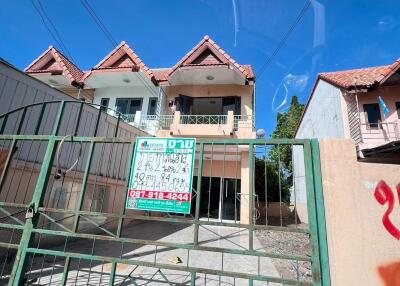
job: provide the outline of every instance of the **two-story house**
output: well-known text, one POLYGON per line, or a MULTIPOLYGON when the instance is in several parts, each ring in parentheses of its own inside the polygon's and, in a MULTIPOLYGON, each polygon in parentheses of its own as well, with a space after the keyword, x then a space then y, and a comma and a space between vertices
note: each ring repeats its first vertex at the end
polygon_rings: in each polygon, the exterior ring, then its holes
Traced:
MULTIPOLYGON (((358 159, 367 162, 392 163, 396 164, 400 162, 399 149, 400 135, 399 131, 400 107, 400 59, 389 65, 323 73, 319 74, 310 95, 296 132, 296 138, 302 139, 307 138, 337 138, 354 140, 358 159), (386 106, 388 112, 384 110, 386 106)), ((294 165, 294 173, 297 201, 300 205, 298 209, 301 213, 301 204, 306 202, 304 171, 301 164, 294 165)), ((296 150, 297 146, 294 150, 294 162, 301 162, 303 155, 301 150, 296 150)), ((305 204, 303 204, 305 214, 305 204)))
POLYGON ((296 133, 296 138, 350 138, 355 141, 360 160, 385 162, 390 163, 399 163, 399 158, 397 154, 396 142, 400 139, 398 126, 400 115, 400 99, 398 95, 400 91, 400 59, 390 65, 324 73, 319 74, 308 101, 296 133), (382 102, 388 108, 389 112, 384 112, 382 102))
MULTIPOLYGON (((200 139, 224 139, 229 138, 248 139, 255 138, 254 125, 255 78, 251 65, 241 65, 234 60, 207 35, 171 68, 148 68, 144 63, 126 43, 122 42, 102 60, 89 71, 84 72, 53 47, 49 49, 25 69, 27 73, 71 95, 93 103, 112 114, 152 135, 159 137, 194 137, 200 139)), ((249 183, 248 150, 244 147, 213 146, 205 149, 202 188, 208 195, 202 195, 202 215, 221 220, 239 220, 248 221, 248 201, 249 183)))

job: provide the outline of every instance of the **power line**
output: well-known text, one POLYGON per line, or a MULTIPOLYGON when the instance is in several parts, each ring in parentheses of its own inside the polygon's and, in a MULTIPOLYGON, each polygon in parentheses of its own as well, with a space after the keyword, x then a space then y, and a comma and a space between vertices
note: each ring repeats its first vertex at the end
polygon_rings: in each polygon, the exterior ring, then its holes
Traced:
MULTIPOLYGON (((97 14, 95 11, 86 0, 80 0, 80 1, 82 5, 86 10, 106 37, 115 48, 118 44, 112 34, 107 28, 102 20, 97 14)), ((149 92, 155 96, 158 97, 158 95, 146 81, 146 79, 140 74, 142 73, 138 73, 138 78, 144 85, 149 92)), ((123 55, 120 50, 118 51, 121 56, 123 56, 123 55)))
POLYGON ((103 23, 99 16, 98 16, 94 10, 86 0, 80 0, 81 3, 98 26, 111 43, 113 46, 117 46, 118 44, 114 37, 113 37, 111 33, 103 23))
POLYGON ((31 0, 32 4, 39 15, 41 19, 43 24, 48 31, 59 46, 63 53, 68 55, 68 57, 72 59, 71 60, 75 62, 71 54, 62 39, 56 27, 46 12, 40 1, 41 0, 37 0, 37 5, 35 4, 35 0, 31 0))
POLYGON ((293 31, 299 23, 303 17, 305 13, 311 4, 311 0, 307 0, 293 23, 291 24, 289 28, 284 35, 271 55, 269 56, 260 69, 257 74, 257 77, 260 78, 262 74, 266 69, 273 61, 273 60, 279 52, 283 47, 293 31))

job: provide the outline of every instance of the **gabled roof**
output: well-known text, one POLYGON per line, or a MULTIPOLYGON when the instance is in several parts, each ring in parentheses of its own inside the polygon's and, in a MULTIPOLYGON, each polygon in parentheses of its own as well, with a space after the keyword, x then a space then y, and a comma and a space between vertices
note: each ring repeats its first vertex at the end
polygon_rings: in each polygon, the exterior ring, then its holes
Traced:
POLYGON ((112 51, 91 70, 119 70, 142 71, 149 80, 153 80, 154 76, 151 71, 134 52, 128 45, 124 40, 112 51))
POLYGON ((195 68, 207 66, 217 66, 230 65, 247 79, 254 79, 254 75, 252 71, 250 66, 245 67, 239 64, 234 60, 218 45, 207 35, 200 41, 200 42, 179 61, 170 69, 168 76, 171 76, 177 69, 182 68, 195 68))
POLYGON ((372 88, 384 85, 386 83, 394 83, 389 81, 390 78, 394 78, 399 81, 400 77, 397 73, 397 77, 392 77, 400 68, 400 59, 398 59, 393 64, 388 65, 348 70, 331 72, 320 73, 317 78, 312 89, 296 129, 296 134, 297 134, 303 119, 319 82, 321 80, 325 81, 340 89, 349 91, 356 89, 366 89, 367 91, 372 88))
POLYGON ((381 85, 395 73, 400 67, 400 59, 399 59, 390 65, 372 67, 357 69, 324 73, 320 73, 318 77, 340 88, 348 90, 356 88, 369 88, 376 85, 381 85))
POLYGON ((84 74, 78 67, 65 57, 62 53, 52 46, 48 46, 50 47, 41 55, 30 64, 24 71, 31 74, 38 73, 42 73, 61 74, 65 76, 69 80, 71 84, 76 85, 83 85, 83 80, 84 74))

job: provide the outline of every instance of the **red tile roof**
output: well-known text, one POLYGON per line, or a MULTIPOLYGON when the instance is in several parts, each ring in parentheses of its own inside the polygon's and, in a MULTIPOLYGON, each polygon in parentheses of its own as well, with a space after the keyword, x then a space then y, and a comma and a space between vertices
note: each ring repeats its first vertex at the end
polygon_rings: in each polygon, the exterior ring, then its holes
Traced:
POLYGON ((68 78, 71 84, 75 83, 81 85, 83 84, 83 80, 84 74, 78 67, 69 60, 59 51, 52 46, 50 46, 45 52, 32 62, 29 66, 25 68, 25 72, 30 73, 61 73, 68 78))
POLYGON ((196 46, 171 68, 156 69, 149 69, 143 62, 124 41, 122 42, 94 67, 89 72, 83 72, 61 53, 51 46, 31 64, 24 70, 29 73, 42 73, 63 74, 70 80, 71 84, 75 82, 82 85, 88 77, 94 72, 111 71, 142 71, 148 79, 157 82, 167 82, 170 75, 176 70, 180 68, 185 68, 185 69, 210 67, 227 66, 229 65, 249 80, 254 80, 255 76, 253 71, 251 65, 240 65, 234 60, 212 40, 209 36, 205 36, 196 46), (55 62, 50 62, 52 58, 55 62))
POLYGON ((245 67, 239 64, 234 60, 218 45, 207 35, 200 41, 200 42, 179 61, 173 66, 169 72, 169 76, 173 74, 179 68, 187 66, 196 67, 200 65, 204 66, 221 65, 221 64, 226 65, 230 64, 240 73, 247 79, 254 79, 254 74, 249 66, 245 67))
POLYGON ((372 86, 381 84, 393 74, 400 66, 400 59, 390 65, 380 66, 349 70, 332 72, 328 72, 319 74, 319 78, 324 80, 336 86, 347 90, 352 89, 356 86, 359 88, 367 88, 372 86))
POLYGON ((309 97, 306 104, 301 117, 297 126, 296 135, 303 120, 304 116, 307 111, 315 90, 317 86, 320 78, 321 79, 341 89, 347 90, 351 90, 356 88, 360 88, 367 89, 384 84, 400 67, 400 58, 393 63, 389 65, 364 68, 340 71, 320 73, 312 89, 309 97))
POLYGON ((150 81, 155 77, 152 72, 134 52, 128 45, 125 41, 123 41, 112 51, 91 70, 120 70, 129 69, 137 71, 142 71, 150 81))
POLYGON ((152 72, 156 80, 156 81, 160 82, 169 80, 168 79, 168 75, 170 71, 170 68, 165 68, 163 69, 151 69, 152 72))

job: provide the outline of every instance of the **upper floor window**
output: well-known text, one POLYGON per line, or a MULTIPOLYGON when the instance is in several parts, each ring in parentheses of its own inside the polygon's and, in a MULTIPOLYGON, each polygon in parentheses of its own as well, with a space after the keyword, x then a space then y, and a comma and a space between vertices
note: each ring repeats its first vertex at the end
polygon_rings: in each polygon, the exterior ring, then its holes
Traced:
POLYGON ((150 115, 154 115, 156 114, 157 104, 157 98, 155 97, 153 97, 149 99, 149 102, 147 114, 150 115))
POLYGON ((137 110, 138 111, 141 111, 142 103, 142 98, 118 98, 120 99, 116 99, 116 107, 117 111, 123 114, 135 114, 137 110))
POLYGON ((371 104, 364 104, 363 107, 364 109, 367 126, 369 128, 379 128, 379 123, 380 125, 381 119, 380 108, 378 103, 375 103, 371 104))
POLYGON ((184 115, 227 115, 228 111, 232 111, 236 115, 241 115, 241 99, 239 96, 217 97, 192 97, 181 95, 175 99, 175 103, 179 111, 184 115))
POLYGON ((106 112, 109 104, 109 98, 101 98, 100 104, 101 106, 100 105, 100 110, 106 112))

